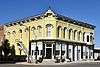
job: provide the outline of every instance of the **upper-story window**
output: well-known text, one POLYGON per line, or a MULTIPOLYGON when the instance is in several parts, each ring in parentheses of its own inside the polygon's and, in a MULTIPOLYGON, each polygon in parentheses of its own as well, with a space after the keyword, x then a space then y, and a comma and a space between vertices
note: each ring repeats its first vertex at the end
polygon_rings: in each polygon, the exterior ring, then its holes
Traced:
POLYGON ((67 28, 65 27, 64 26, 63 34, 63 38, 66 38, 66 35, 67 31, 66 33, 67 28))
POLYGON ((81 31, 79 31, 78 34, 78 39, 80 42, 81 38, 81 31))
POLYGON ((93 33, 90 33, 90 42, 93 43, 93 33))
POLYGON ((37 26, 37 29, 40 34, 41 32, 42 27, 41 26, 37 26))
POLYGON ((42 28, 39 24, 39 26, 37 26, 38 33, 38 37, 42 37, 42 28))
POLYGON ((31 29, 32 33, 32 37, 35 38, 37 37, 36 32, 35 33, 36 28, 33 26, 31 29))
POLYGON ((72 29, 69 29, 69 39, 71 39, 72 35, 72 29))
POLYGON ((22 33, 22 30, 20 28, 19 33, 22 33))
POLYGON ((12 33, 15 37, 16 33, 14 30, 12 33))
POLYGON ((85 41, 85 31, 83 34, 83 41, 85 41))
POLYGON ((57 36, 58 38, 61 37, 61 26, 58 26, 57 29, 57 36))
POLYGON ((90 41, 92 44, 93 40, 93 37, 91 35, 90 37, 90 41))
POLYGON ((53 25, 52 24, 48 24, 46 25, 47 31, 47 36, 50 37, 51 37, 51 32, 53 25))
POLYGON ((10 35, 12 33, 8 32, 7 35, 10 35))
POLYGON ((89 42, 89 35, 87 35, 87 42, 89 42))
POLYGON ((73 38, 75 41, 76 37, 76 31, 78 30, 74 30, 74 34, 73 38))
POLYGON ((33 31, 36 29, 34 26, 30 29, 33 31))
POLYGON ((21 29, 19 31, 20 35, 19 35, 21 39, 22 37, 22 30, 21 29))

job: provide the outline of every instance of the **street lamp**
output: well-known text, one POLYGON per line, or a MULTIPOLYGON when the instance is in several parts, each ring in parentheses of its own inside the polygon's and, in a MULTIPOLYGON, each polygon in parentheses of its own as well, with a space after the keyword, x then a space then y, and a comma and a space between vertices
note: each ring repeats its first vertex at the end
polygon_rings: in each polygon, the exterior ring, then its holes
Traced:
POLYGON ((27 28, 28 32, 29 40, 29 44, 28 42, 29 47, 27 48, 29 48, 28 55, 28 63, 31 63, 31 58, 30 60, 31 52, 31 48, 30 37, 30 26, 26 26, 27 25, 20 24, 20 26, 24 26, 27 28))

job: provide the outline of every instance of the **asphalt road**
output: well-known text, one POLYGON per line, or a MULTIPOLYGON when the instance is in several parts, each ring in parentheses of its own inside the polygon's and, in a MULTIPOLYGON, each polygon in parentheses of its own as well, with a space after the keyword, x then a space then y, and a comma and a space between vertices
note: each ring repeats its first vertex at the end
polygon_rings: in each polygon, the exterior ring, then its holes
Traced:
POLYGON ((71 64, 59 65, 27 65, 15 64, 0 64, 0 67, 100 67, 100 62, 99 64, 95 63, 89 64, 91 63, 86 63, 84 64, 71 64))

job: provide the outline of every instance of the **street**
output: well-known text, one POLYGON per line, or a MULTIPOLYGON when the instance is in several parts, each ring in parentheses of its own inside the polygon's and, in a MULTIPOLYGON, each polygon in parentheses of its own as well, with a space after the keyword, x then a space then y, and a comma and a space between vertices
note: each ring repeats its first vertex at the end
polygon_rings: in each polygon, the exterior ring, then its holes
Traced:
POLYGON ((27 65, 15 64, 0 64, 0 67, 100 67, 100 63, 76 63, 74 64, 70 64, 58 65, 27 65))

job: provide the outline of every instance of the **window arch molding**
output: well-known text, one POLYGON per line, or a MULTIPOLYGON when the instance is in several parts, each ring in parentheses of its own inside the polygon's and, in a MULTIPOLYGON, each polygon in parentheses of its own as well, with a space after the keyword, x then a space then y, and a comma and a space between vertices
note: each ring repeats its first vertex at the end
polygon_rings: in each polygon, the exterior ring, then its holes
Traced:
POLYGON ((48 24, 47 23, 46 28, 51 27, 53 28, 53 25, 52 24, 48 24))
POLYGON ((42 26, 38 25, 37 28, 38 30, 38 28, 42 28, 42 26))

